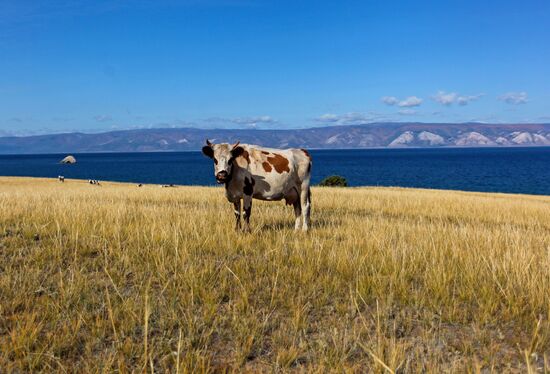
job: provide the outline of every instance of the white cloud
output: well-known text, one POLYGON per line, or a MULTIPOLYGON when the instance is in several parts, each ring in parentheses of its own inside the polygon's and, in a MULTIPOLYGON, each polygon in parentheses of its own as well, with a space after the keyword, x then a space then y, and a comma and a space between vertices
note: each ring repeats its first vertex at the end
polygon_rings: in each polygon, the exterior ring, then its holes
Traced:
POLYGON ((473 101, 475 101, 482 97, 485 94, 479 94, 475 95, 457 96, 457 104, 463 106, 464 106, 468 104, 473 101))
POLYGON ((230 122, 237 124, 246 125, 255 127, 259 124, 271 124, 276 122, 272 117, 265 115, 263 116, 252 117, 248 117, 229 119, 229 123, 230 122))
POLYGON ((524 104, 528 102, 528 96, 526 92, 510 92, 499 96, 498 100, 506 102, 504 103, 515 105, 524 104))
POLYGON ((488 123, 494 123, 498 124, 502 123, 506 123, 506 122, 496 115, 492 114, 488 115, 479 117, 469 118, 466 122, 488 123))
POLYGON ((381 98, 381 101, 386 104, 391 106, 396 104, 399 103, 399 99, 393 96, 385 96, 381 98))
POLYGON ((408 97, 404 100, 399 102, 398 105, 400 107, 413 107, 420 106, 423 100, 422 99, 415 96, 411 96, 409 97, 408 97))
POLYGON ((330 113, 324 114, 316 118, 315 121, 328 124, 339 125, 362 125, 379 121, 390 121, 391 119, 386 115, 378 113, 372 112, 366 113, 352 112, 339 115, 330 113))
POLYGON ((57 122, 70 122, 75 120, 75 118, 71 117, 59 116, 57 116, 52 118, 52 121, 57 122))
POLYGON ((455 103, 461 106, 468 105, 470 102, 475 101, 484 96, 484 94, 470 95, 461 95, 455 92, 450 92, 448 93, 444 91, 440 91, 432 97, 433 100, 441 104, 446 106, 450 106, 455 103))
POLYGON ((400 115, 417 115, 418 113, 418 111, 410 109, 401 109, 403 110, 399 110, 398 113, 400 115))
POLYGON ((420 106, 423 101, 421 98, 414 96, 410 96, 403 100, 399 100, 397 97, 391 96, 385 96, 381 98, 381 101, 387 105, 392 106, 396 105, 400 107, 413 107, 420 106))
POLYGON ((316 117, 316 121, 321 122, 337 122, 340 117, 339 115, 327 113, 322 115, 317 118, 316 117))
POLYGON ((457 93, 447 93, 443 91, 439 91, 436 95, 433 96, 433 100, 441 104, 449 106, 456 100, 457 93))
POLYGON ((267 126, 279 124, 277 120, 267 115, 262 116, 242 117, 232 118, 216 117, 208 118, 201 121, 208 127, 221 128, 241 128, 245 127, 250 128, 257 128, 263 125, 267 126))
POLYGON ((109 115, 97 115, 93 117, 93 119, 99 122, 107 122, 112 121, 112 117, 109 115))

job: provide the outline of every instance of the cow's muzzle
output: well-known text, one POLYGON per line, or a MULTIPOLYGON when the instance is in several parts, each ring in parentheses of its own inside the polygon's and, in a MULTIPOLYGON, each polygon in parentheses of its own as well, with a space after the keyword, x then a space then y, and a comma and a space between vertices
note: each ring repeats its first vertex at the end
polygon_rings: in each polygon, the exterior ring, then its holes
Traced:
POLYGON ((222 184, 226 182, 227 182, 228 178, 228 172, 226 171, 221 171, 216 174, 216 180, 218 184, 222 184))

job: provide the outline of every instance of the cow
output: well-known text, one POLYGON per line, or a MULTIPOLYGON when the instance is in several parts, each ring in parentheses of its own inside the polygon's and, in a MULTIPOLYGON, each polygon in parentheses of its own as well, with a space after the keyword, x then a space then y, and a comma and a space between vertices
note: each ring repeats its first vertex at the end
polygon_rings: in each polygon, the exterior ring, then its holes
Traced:
POLYGON ((287 205, 293 205, 295 214, 295 230, 307 231, 309 226, 311 203, 310 180, 312 160, 308 151, 304 149, 275 149, 252 145, 236 143, 232 145, 227 143, 213 144, 207 139, 206 144, 202 149, 203 154, 212 159, 214 163, 214 173, 217 184, 225 184, 225 194, 228 201, 234 205, 234 211, 236 219, 235 230, 241 229, 241 200, 243 200, 245 230, 250 232, 250 222, 252 199, 268 201, 279 201, 284 199, 287 205))

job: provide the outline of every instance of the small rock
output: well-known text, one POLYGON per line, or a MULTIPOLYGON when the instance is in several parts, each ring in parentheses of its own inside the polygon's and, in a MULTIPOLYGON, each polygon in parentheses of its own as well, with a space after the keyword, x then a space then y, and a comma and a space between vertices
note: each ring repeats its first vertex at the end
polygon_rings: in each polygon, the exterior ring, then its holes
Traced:
POLYGON ((60 161, 61 163, 66 164, 75 164, 76 162, 76 160, 74 156, 70 155, 68 155, 60 161))

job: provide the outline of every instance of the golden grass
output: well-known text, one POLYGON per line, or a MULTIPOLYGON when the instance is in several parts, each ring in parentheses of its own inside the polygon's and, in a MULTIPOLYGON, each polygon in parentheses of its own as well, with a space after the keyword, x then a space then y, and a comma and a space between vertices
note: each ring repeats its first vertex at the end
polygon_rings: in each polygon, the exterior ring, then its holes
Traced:
POLYGON ((70 179, 64 183, 47 179, 0 178, 0 366, 3 371, 62 371, 77 372, 120 371, 193 372, 226 371, 389 372, 550 371, 550 197, 386 188, 313 188, 312 230, 306 234, 293 232, 293 211, 281 203, 253 203, 251 235, 234 231, 233 207, 225 201, 222 188, 191 187, 165 188, 106 183, 99 187, 70 179))

